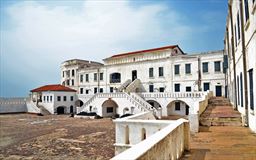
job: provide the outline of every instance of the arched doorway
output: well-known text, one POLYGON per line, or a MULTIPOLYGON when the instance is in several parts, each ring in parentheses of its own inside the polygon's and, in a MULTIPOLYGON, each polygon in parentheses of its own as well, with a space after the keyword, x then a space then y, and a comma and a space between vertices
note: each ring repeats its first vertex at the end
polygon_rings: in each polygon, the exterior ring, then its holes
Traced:
POLYGON ((109 99, 103 102, 102 107, 102 117, 111 117, 116 115, 117 113, 117 107, 118 107, 117 103, 110 98, 109 99))
POLYGON ((162 108, 162 107, 157 101, 153 100, 147 100, 148 103, 155 108, 158 109, 162 108))
POLYGON ((129 114, 129 107, 128 109, 127 107, 123 109, 123 115, 128 114, 129 114))
POLYGON ((82 107, 84 103, 82 100, 79 99, 75 101, 75 106, 78 107, 82 107))
POLYGON ((64 114, 65 112, 65 107, 64 106, 60 106, 58 107, 57 108, 57 114, 64 114))
POLYGON ((73 110, 73 106, 71 104, 70 109, 70 113, 71 113, 75 112, 73 110))
POLYGON ((171 102, 167 105, 167 114, 168 116, 172 115, 183 116, 189 115, 189 107, 184 101, 176 100, 171 102))

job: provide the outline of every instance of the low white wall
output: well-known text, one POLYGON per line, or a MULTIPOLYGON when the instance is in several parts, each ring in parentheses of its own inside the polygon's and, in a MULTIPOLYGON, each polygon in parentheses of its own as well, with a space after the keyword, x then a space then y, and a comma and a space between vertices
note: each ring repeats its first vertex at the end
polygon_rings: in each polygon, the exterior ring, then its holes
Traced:
POLYGON ((188 120, 180 119, 176 121, 169 121, 164 128, 148 137, 144 140, 112 158, 112 160, 122 160, 127 159, 131 160, 140 159, 177 159, 181 157, 184 150, 189 150, 189 141, 190 137, 189 126, 188 120))
POLYGON ((20 113, 27 112, 26 102, 26 98, 1 98, 0 101, 0 113, 4 114, 5 113, 20 113))

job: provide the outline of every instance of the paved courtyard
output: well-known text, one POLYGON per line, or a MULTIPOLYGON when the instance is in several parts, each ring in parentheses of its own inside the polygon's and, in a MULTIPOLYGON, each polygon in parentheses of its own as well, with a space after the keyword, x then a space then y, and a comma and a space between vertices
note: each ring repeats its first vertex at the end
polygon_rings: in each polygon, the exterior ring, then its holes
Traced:
POLYGON ((256 134, 252 134, 249 129, 241 126, 213 126, 209 127, 200 127, 201 132, 198 133, 191 137, 191 151, 188 153, 186 153, 182 160, 256 160, 256 134))
POLYGON ((100 119, 96 120, 78 119, 72 118, 67 115, 58 116, 60 115, 39 116, 27 114, 13 114, 9 115, 0 115, 0 159, 34 159, 38 160, 43 159, 99 159, 97 160, 108 159, 114 156, 114 147, 113 147, 115 135, 115 129, 111 119, 100 119))

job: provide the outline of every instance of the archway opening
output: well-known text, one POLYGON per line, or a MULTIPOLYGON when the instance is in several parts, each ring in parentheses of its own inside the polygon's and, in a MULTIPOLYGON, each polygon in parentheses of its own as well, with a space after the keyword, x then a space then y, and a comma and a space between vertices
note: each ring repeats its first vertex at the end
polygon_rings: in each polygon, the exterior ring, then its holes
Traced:
POLYGON ((184 101, 177 100, 170 102, 167 106, 167 115, 169 116, 173 116, 179 118, 183 117, 184 118, 189 115, 189 108, 190 108, 188 104, 187 105, 184 101))
POLYGON ((57 107, 57 114, 64 114, 65 112, 65 107, 63 106, 59 106, 61 107, 57 107))
POLYGON ((117 110, 118 106, 116 102, 111 99, 107 99, 109 100, 104 101, 102 105, 102 117, 112 117, 117 115, 117 110))
POLYGON ((72 105, 70 107, 70 113, 73 113, 74 111, 74 109, 72 105))
POLYGON ((153 107, 157 109, 163 108, 162 107, 157 101, 153 100, 148 100, 147 102, 153 107))
POLYGON ((145 128, 142 128, 141 133, 141 140, 145 140, 146 138, 146 132, 145 128))
POLYGON ((75 106, 78 107, 82 107, 84 103, 82 100, 79 99, 75 101, 75 106))

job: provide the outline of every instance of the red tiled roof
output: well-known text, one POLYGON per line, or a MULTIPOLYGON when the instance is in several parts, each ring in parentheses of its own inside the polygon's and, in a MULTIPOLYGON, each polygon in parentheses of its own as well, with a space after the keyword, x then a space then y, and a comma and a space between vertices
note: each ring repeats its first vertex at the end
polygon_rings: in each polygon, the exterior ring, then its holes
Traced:
POLYGON ((33 89, 32 91, 31 89, 31 92, 35 92, 50 91, 61 91, 72 92, 76 92, 76 90, 70 88, 59 84, 56 84, 52 85, 47 85, 33 89))
POLYGON ((109 58, 112 58, 124 56, 136 54, 141 54, 142 53, 156 51, 168 49, 172 49, 179 46, 177 45, 172 45, 168 46, 165 46, 163 47, 150 49, 137 51, 124 53, 120 54, 113 55, 113 56, 109 58))

